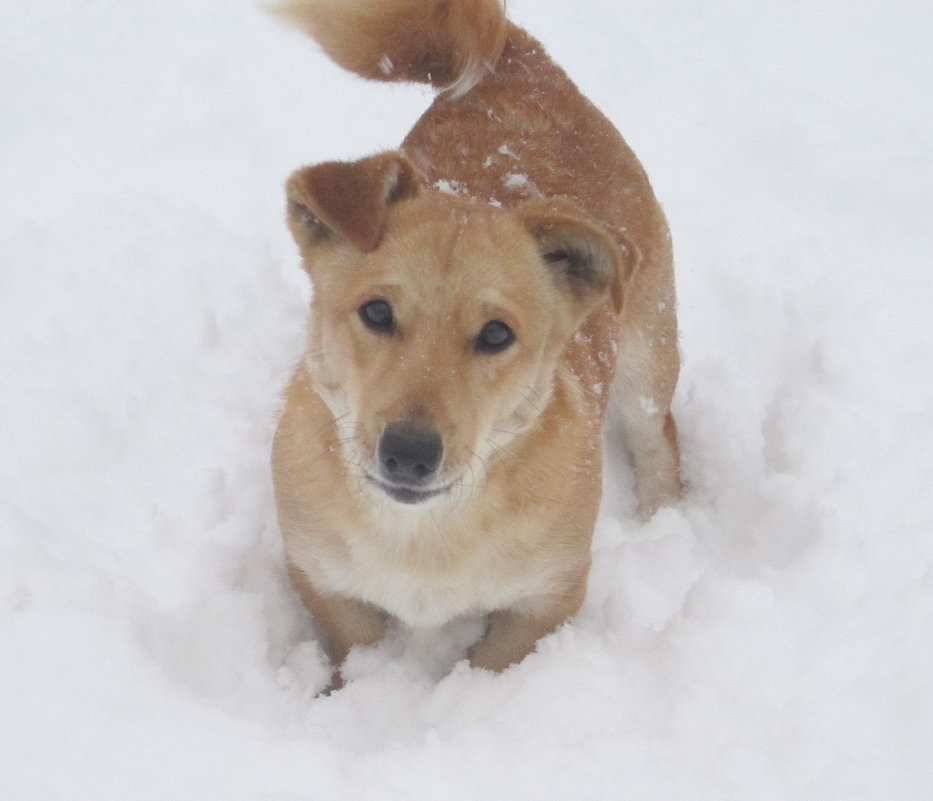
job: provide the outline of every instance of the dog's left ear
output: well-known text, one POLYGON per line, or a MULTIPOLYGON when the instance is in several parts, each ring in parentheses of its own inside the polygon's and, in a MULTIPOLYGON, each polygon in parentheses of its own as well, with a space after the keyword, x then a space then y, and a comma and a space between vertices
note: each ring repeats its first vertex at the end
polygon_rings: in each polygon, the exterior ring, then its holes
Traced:
POLYGON ((378 247, 384 232, 386 212, 391 204, 418 194, 418 180, 415 168, 401 152, 391 151, 352 162, 329 162, 300 169, 291 175, 286 185, 288 200, 288 222, 293 236, 303 251, 328 239, 339 238, 364 253, 370 253, 378 247))
POLYGON ((637 249, 621 236, 617 238, 601 227, 585 218, 574 202, 564 197, 527 201, 515 209, 516 214, 537 243, 542 258, 560 289, 567 293, 581 314, 588 313, 608 292, 617 315, 624 308, 625 288, 637 268, 640 258, 637 249))

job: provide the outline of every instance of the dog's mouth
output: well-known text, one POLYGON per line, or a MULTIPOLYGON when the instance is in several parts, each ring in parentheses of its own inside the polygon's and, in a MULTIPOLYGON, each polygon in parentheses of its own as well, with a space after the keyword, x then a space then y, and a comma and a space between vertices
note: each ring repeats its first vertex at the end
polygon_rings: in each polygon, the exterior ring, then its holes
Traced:
POLYGON ((421 488, 390 483, 366 473, 365 477, 372 484, 378 487, 396 502, 408 505, 416 505, 444 494, 451 489, 452 484, 434 488, 421 488))

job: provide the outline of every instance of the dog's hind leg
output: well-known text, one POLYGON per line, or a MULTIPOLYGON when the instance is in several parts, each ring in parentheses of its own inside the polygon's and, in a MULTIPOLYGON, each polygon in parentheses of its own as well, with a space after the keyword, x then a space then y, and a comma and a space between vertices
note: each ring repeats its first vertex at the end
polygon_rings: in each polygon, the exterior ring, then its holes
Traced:
POLYGON ((639 515, 647 519, 660 507, 676 502, 682 491, 676 426, 670 407, 679 369, 679 356, 676 340, 676 326, 672 323, 666 326, 667 335, 641 330, 623 330, 619 350, 617 371, 614 383, 607 427, 609 437, 620 435, 634 467, 639 515))

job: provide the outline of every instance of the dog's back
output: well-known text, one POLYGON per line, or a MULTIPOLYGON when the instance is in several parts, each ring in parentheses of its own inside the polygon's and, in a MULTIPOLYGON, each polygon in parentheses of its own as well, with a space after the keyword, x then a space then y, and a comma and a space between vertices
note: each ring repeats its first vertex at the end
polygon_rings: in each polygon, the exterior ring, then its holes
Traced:
POLYGON ((278 11, 314 37, 338 65, 374 80, 430 83, 443 91, 404 141, 402 149, 414 160, 430 184, 508 207, 527 197, 570 196, 586 211, 637 248, 640 260, 671 261, 666 225, 642 167, 612 124, 582 95, 536 40, 507 20, 500 0, 286 0, 278 11))

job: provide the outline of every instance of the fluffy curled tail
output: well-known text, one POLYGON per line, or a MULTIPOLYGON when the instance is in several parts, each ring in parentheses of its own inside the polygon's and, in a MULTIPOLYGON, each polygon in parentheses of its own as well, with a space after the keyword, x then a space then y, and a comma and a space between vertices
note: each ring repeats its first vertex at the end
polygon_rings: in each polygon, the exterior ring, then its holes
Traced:
POLYGON ((327 54, 342 67, 368 78, 386 81, 409 81, 429 83, 446 91, 454 98, 461 96, 478 84, 499 58, 505 43, 507 26, 502 0, 283 0, 275 6, 276 12, 316 39, 327 54))

